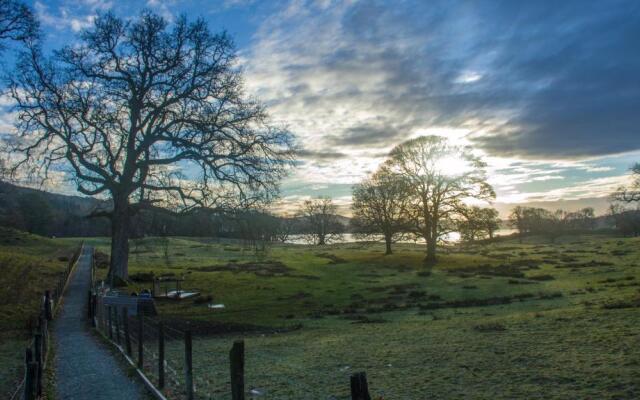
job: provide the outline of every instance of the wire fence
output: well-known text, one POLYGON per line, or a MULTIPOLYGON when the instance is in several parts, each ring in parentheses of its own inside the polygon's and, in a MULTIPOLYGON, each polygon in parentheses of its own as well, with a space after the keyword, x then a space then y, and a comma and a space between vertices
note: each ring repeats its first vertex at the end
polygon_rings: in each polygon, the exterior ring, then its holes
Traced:
MULTIPOLYGON (((246 395, 245 386, 245 357, 244 340, 235 341, 228 355, 211 354, 211 361, 218 365, 229 362, 229 375, 227 380, 219 376, 214 377, 209 371, 202 369, 194 369, 193 354, 199 351, 206 351, 206 339, 194 338, 190 329, 178 329, 164 321, 156 315, 151 294, 143 293, 136 295, 118 292, 95 280, 95 263, 92 263, 92 290, 89 297, 88 316, 93 326, 108 340, 125 355, 130 364, 136 367, 151 390, 161 399, 181 400, 229 398, 229 393, 232 400, 244 400, 246 395)), ((351 375, 351 399, 356 400, 371 400, 368 390, 366 375, 362 372, 351 375)), ((233 312, 246 312, 246 310, 237 310, 233 312)))
POLYGON ((74 269, 78 259, 82 251, 82 245, 75 250, 65 269, 60 275, 53 290, 46 290, 41 299, 37 316, 37 321, 31 337, 25 350, 24 370, 23 377, 10 398, 10 400, 15 400, 19 399, 30 400, 36 399, 42 396, 44 385, 44 378, 46 370, 50 347, 50 341, 49 322, 55 318, 61 302, 63 294, 70 276, 74 269))

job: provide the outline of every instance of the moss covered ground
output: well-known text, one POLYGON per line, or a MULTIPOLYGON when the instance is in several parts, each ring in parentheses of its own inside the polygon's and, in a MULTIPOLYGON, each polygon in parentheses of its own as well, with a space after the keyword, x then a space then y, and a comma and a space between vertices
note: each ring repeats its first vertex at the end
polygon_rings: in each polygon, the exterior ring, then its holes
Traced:
MULTIPOLYGON (((552 244, 541 238, 511 239, 443 250, 432 274, 426 277, 422 268, 423 248, 409 243, 396 246, 394 255, 384 256, 381 244, 344 244, 319 247, 292 245, 273 246, 268 252, 258 254, 238 243, 193 238, 143 239, 132 245, 131 275, 137 282, 127 291, 150 287, 149 276, 184 276, 184 288, 201 292, 197 299, 157 302, 162 318, 181 328, 189 321, 196 334, 194 349, 197 388, 217 399, 229 398, 228 351, 234 338, 246 340, 247 385, 269 399, 348 399, 350 373, 366 370, 374 398, 393 399, 479 398, 483 399, 552 398, 634 399, 640 395, 640 239, 595 235, 562 237, 552 244), (222 310, 207 307, 218 303, 226 305, 222 310)), ((107 240, 95 239, 89 241, 106 253, 107 240)))

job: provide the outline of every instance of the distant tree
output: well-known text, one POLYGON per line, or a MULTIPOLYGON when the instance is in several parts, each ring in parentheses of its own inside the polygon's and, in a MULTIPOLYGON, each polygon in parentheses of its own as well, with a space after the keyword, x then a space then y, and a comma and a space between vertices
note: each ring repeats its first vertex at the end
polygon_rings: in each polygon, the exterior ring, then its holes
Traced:
POLYGON ((465 241, 472 242, 476 240, 494 237, 494 233, 499 227, 500 220, 498 211, 492 208, 473 206, 464 208, 461 212, 462 217, 460 219, 457 224, 461 237, 465 241))
POLYGON ((0 0, 0 52, 5 49, 7 42, 11 41, 22 42, 32 42, 37 38, 38 32, 38 23, 30 8, 25 4, 19 1, 13 0, 0 0))
POLYGON ((270 243, 274 241, 277 233, 279 221, 277 217, 264 210, 247 209, 237 213, 235 218, 238 225, 241 236, 245 243, 249 245, 256 252, 260 251, 265 252, 270 243))
POLYGON ((284 175, 292 157, 291 133, 271 125, 263 106, 245 95, 232 41, 226 34, 211 34, 202 18, 190 23, 183 17, 178 18, 170 29, 163 17, 146 11, 137 18, 123 20, 110 13, 97 17, 92 28, 83 32, 79 42, 65 47, 47 60, 37 46, 32 46, 11 78, 10 88, 18 118, 21 138, 13 149, 15 154, 25 156, 13 168, 30 167, 45 176, 52 168, 65 171, 75 178, 76 189, 85 195, 109 197, 111 208, 95 214, 107 216, 111 219, 111 262, 109 276, 124 279, 128 276, 128 242, 131 226, 131 216, 152 203, 163 205, 177 202, 183 211, 199 207, 229 207, 266 202, 277 194, 279 179, 284 175))
POLYGON ((625 203, 640 203, 640 163, 636 163, 630 168, 632 175, 632 181, 629 186, 620 188, 613 194, 614 200, 625 203))
POLYGON ((549 221, 555 218, 547 209, 530 207, 518 206, 513 208, 509 218, 510 225, 517 229, 520 235, 529 234, 539 234, 544 232, 551 226, 549 221))
POLYGON ((41 235, 48 235, 49 231, 49 227, 53 218, 53 214, 50 205, 42 196, 37 193, 25 193, 19 197, 19 201, 18 205, 21 214, 25 229, 29 232, 41 235))
POLYGON ((559 209, 554 212, 550 212, 546 210, 540 214, 540 227, 536 229, 536 233, 538 233, 548 237, 553 244, 560 237, 568 233, 569 226, 567 222, 567 212, 559 209))
POLYGON ((614 203, 610 204, 609 214, 611 218, 613 218, 615 224, 615 228, 623 235, 628 237, 636 236, 640 236, 640 210, 631 210, 626 208, 620 204, 614 203))
POLYGON ((330 198, 322 197, 304 201, 298 212, 298 217, 303 220, 305 234, 303 234, 307 242, 319 245, 324 245, 340 239, 342 237, 343 227, 339 220, 337 213, 337 207, 330 198))
POLYGON ((562 210, 557 210, 553 212, 540 208, 518 206, 513 208, 509 219, 512 226, 518 230, 520 235, 533 234, 549 237, 553 243, 557 238, 570 232, 580 232, 594 229, 595 225, 595 214, 594 209, 589 207, 573 212, 569 212, 562 210))
POLYGON ((392 244, 403 237, 408 227, 407 212, 409 201, 409 189, 405 181, 401 176, 390 171, 388 167, 383 165, 371 176, 353 187, 352 203, 353 218, 351 222, 352 226, 360 236, 368 237, 382 235, 385 242, 386 254, 392 254, 392 244))
POLYGON ((464 206, 463 200, 470 198, 485 200, 493 199, 495 194, 486 177, 486 164, 467 147, 452 145, 445 138, 438 136, 425 136, 410 140, 394 148, 391 152, 387 164, 392 171, 401 175, 410 189, 408 193, 410 204, 407 215, 412 233, 424 239, 426 243, 426 251, 425 264, 428 268, 436 262, 436 244, 448 232, 455 229, 455 222, 464 206))
POLYGON ((490 239, 493 239, 496 231, 500 228, 501 219, 500 219, 498 210, 491 208, 484 208, 480 216, 483 223, 485 229, 490 239))
POLYGON ((295 223, 294 219, 288 216, 289 215, 285 215, 278 218, 275 232, 274 236, 274 240, 283 243, 287 242, 294 231, 295 223))
POLYGON ((566 225, 567 230, 574 231, 584 231, 593 230, 595 227, 595 210, 591 207, 587 207, 580 210, 573 212, 567 212, 564 218, 566 225))

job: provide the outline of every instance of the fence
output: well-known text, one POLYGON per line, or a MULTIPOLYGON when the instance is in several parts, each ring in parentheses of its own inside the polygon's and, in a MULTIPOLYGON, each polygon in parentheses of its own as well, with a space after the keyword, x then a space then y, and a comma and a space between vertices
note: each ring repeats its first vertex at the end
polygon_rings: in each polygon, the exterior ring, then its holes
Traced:
MULTIPOLYGON (((214 398, 215 389, 212 383, 198 374, 193 367, 193 338, 191 330, 178 330, 166 324, 160 319, 145 315, 145 307, 140 307, 139 296, 135 297, 125 294, 118 296, 111 290, 95 280, 95 264, 92 264, 92 291, 89 296, 88 315, 93 327, 122 353, 130 364, 135 367, 146 385, 159 399, 186 400, 214 398)), ((232 400, 244 400, 246 395, 244 374, 245 366, 245 350, 244 341, 236 340, 229 352, 231 395, 232 400)), ((371 400, 368 389, 366 373, 360 372, 352 375, 350 380, 352 400, 371 400)))
POLYGON ((31 339, 25 351, 25 365, 23 378, 10 400, 21 398, 27 400, 32 400, 42 396, 44 385, 44 373, 46 372, 47 360, 50 348, 49 341, 49 332, 48 323, 55 317, 70 275, 71 275, 82 250, 81 245, 73 254, 67 265, 66 269, 60 275, 53 291, 47 290, 44 294, 40 303, 36 326, 31 339))

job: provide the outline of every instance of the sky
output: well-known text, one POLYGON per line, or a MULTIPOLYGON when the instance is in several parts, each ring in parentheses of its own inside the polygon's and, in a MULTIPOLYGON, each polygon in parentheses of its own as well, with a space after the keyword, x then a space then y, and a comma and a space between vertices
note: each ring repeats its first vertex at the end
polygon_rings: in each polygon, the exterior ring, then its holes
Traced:
MULTIPOLYGON (((227 30, 234 38, 248 93, 266 103, 273 121, 285 124, 297 138, 301 163, 282 184, 282 209, 314 196, 330 196, 348 214, 352 186, 376 168, 396 144, 421 135, 437 134, 474 147, 489 164, 490 181, 498 194, 494 205, 505 215, 510 207, 520 204, 573 209, 589 205, 604 213, 610 192, 628 181, 628 167, 640 159, 640 1, 543 1, 498 1, 364 1, 150 0, 144 1, 58 0, 29 2, 41 21, 47 48, 54 49, 73 41, 78 32, 90 26, 97 13, 109 10, 128 18, 147 8, 171 20, 184 13, 190 18, 203 17, 213 31, 227 30)), ((8 125, 10 117, 0 113, 0 129, 8 125)))

